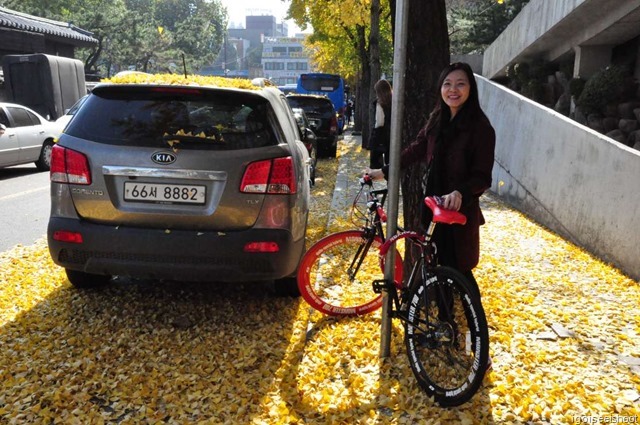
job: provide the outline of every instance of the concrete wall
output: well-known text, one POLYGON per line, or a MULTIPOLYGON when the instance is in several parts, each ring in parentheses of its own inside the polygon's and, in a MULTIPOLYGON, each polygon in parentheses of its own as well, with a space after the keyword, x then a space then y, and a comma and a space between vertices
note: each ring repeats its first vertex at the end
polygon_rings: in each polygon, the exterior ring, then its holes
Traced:
POLYGON ((492 191, 515 207, 574 243, 583 247, 604 261, 611 263, 636 280, 640 279, 640 151, 633 150, 528 99, 504 87, 478 76, 479 93, 482 106, 492 122, 497 134, 496 159, 494 166, 492 191))
POLYGON ((483 54, 467 54, 465 55, 451 55, 451 62, 464 62, 468 63, 471 67, 474 73, 482 75, 483 65, 483 54))
MULTIPOLYGON (((564 56, 572 55, 575 47, 582 46, 606 46, 610 49, 637 36, 640 19, 640 0, 531 0, 503 32, 484 53, 483 75, 489 78, 493 78, 504 75, 504 69, 511 63, 529 61, 536 58, 554 61, 564 56)), ((583 59, 592 64, 597 70, 609 64, 610 57, 602 58, 590 58, 587 52, 583 52, 583 59)), ((587 78, 593 70, 577 70, 576 74, 587 78)))

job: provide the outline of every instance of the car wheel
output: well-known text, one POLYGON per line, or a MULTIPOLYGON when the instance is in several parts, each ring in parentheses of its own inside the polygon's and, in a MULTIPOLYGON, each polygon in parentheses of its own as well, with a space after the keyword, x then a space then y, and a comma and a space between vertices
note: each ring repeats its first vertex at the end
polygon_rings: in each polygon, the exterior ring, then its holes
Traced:
POLYGON ((70 282, 74 287, 79 288, 93 288, 103 286, 107 284, 110 281, 111 277, 110 275, 102 275, 92 274, 80 271, 68 269, 65 269, 67 277, 70 282))
POLYGON ((50 140, 46 140, 43 144, 39 157, 35 164, 38 170, 43 171, 49 171, 51 163, 51 154, 53 146, 53 142, 50 140))
POLYGON ((276 296, 283 297, 299 297, 300 295, 297 282, 297 276, 287 277, 274 280, 274 289, 276 296))
POLYGON ((329 157, 334 158, 336 158, 337 154, 337 141, 336 144, 332 146, 329 147, 327 152, 329 157))
POLYGON ((310 178, 309 176, 310 187, 311 187, 315 186, 316 170, 315 165, 312 165, 310 168, 310 178))

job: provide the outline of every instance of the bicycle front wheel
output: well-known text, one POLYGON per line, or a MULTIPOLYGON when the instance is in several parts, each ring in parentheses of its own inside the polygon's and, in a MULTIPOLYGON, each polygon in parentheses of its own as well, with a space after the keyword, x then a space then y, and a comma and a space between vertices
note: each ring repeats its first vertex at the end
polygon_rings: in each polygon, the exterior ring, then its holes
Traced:
MULTIPOLYGON (((314 309, 331 316, 349 316, 367 314, 381 307, 381 296, 373 292, 372 282, 383 277, 383 269, 379 255, 379 249, 382 244, 381 238, 377 236, 372 238, 360 230, 350 230, 329 235, 319 241, 308 250, 302 260, 298 271, 298 284, 301 295, 314 309)), ((395 260, 395 276, 401 280, 402 268, 402 259, 396 251, 395 260)))
POLYGON ((469 400, 479 389, 486 371, 489 353, 489 342, 488 329, 485 314, 480 301, 476 295, 472 293, 465 277, 456 270, 446 267, 438 267, 426 273, 426 280, 420 279, 410 287, 407 316, 408 320, 405 324, 405 343, 412 370, 420 386, 442 406, 457 406, 469 400))

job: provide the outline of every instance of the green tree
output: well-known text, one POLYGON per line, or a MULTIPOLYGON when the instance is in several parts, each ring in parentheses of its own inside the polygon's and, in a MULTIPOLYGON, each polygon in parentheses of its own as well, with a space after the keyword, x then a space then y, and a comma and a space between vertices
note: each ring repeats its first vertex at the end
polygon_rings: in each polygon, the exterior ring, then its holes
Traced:
POLYGON ((105 76, 112 70, 126 69, 130 67, 151 72, 165 72, 172 69, 174 62, 181 62, 184 55, 188 70, 192 72, 205 64, 211 63, 220 50, 228 18, 219 0, 115 0, 108 2, 93 0, 5 0, 5 6, 15 10, 47 18, 71 22, 77 26, 92 32, 98 41, 97 48, 79 50, 79 55, 85 60, 85 72, 94 72, 99 68, 105 76))
POLYGON ((530 0, 449 0, 448 20, 451 30, 450 36, 452 53, 458 54, 480 53, 496 39, 530 0))

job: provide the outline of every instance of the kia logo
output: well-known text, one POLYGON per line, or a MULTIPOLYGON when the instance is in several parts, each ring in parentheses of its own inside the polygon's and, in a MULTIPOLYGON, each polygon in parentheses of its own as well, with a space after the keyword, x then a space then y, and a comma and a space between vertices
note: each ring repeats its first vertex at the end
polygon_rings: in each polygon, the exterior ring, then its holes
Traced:
POLYGON ((175 162, 177 158, 176 155, 170 152, 155 152, 151 157, 152 161, 159 164, 170 164, 175 162))

